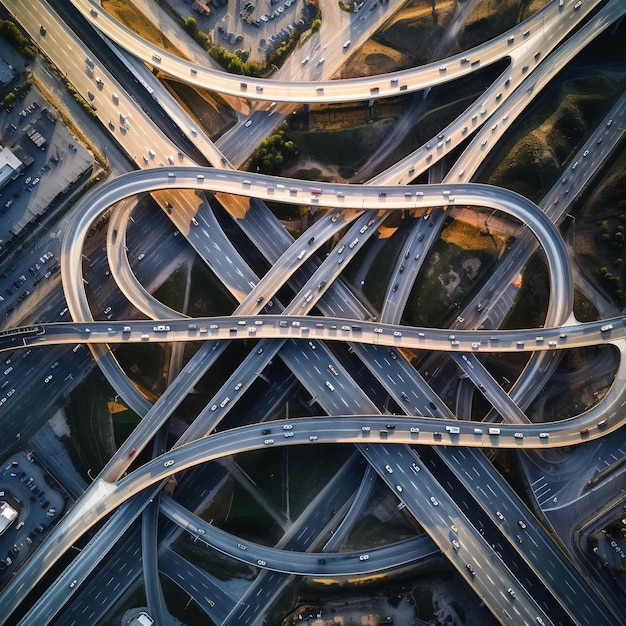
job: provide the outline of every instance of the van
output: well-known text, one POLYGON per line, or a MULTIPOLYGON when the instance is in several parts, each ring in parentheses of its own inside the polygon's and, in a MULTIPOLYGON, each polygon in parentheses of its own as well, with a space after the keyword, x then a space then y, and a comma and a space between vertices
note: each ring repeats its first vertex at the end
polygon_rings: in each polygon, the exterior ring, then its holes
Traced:
POLYGON ((298 254, 297 258, 298 260, 302 260, 306 253, 306 252, 307 251, 303 250, 298 254))
POLYGON ((228 396, 218 405, 222 408, 223 408, 230 402, 230 398, 228 396))
POLYGON ((490 427, 488 430, 488 431, 490 435, 500 435, 500 428, 494 427, 490 427))

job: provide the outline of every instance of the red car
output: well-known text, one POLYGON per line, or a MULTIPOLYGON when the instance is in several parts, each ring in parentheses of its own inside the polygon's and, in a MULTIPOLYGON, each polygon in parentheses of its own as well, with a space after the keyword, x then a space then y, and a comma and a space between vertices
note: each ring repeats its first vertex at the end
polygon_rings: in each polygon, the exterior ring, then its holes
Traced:
POLYGON ((134 455, 136 451, 135 447, 134 449, 133 447, 129 452, 128 457, 129 455, 129 457, 134 455))

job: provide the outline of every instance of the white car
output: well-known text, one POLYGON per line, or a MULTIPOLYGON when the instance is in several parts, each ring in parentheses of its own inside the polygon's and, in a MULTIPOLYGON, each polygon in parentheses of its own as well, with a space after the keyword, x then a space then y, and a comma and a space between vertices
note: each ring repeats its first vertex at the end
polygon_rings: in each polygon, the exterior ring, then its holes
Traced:
POLYGON ((388 473, 392 474, 393 473, 393 469, 387 464, 386 466, 385 464, 385 469, 388 473))
POLYGON ((50 381, 53 377, 52 375, 48 375, 46 378, 45 376, 44 383, 49 383, 50 381))
POLYGON ((244 125, 247 128, 251 126, 252 122, 252 120, 247 120, 244 125))
POLYGON ((309 438, 310 441, 316 441, 318 440, 318 436, 314 435, 310 435, 309 438))
POLYGON ((267 566, 266 561, 259 559, 257 562, 259 566, 267 566))
POLYGON ((363 554, 359 556, 359 560, 364 561, 368 560, 369 559, 369 555, 367 554, 363 554))
POLYGON ((165 461, 163 465, 165 466, 163 467, 169 467, 173 465, 174 464, 174 460, 172 459, 165 461))

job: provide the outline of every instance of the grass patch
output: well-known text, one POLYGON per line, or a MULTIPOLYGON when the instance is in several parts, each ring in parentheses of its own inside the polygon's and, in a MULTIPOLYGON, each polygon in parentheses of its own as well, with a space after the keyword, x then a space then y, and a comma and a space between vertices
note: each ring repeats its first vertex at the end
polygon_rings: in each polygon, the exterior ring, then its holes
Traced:
POLYGON ((382 140, 384 136, 389 130, 392 120, 387 119, 365 125, 331 131, 318 130, 314 132, 289 131, 287 135, 298 146, 300 154, 305 154, 314 159, 328 163, 353 167, 357 167, 359 162, 355 163, 355 155, 362 155, 362 161, 368 153, 372 144, 382 140))
POLYGON ((98 370, 94 370, 82 385, 78 386, 70 395, 66 411, 67 419, 71 434, 71 444, 75 452, 77 461, 76 466, 83 476, 88 479, 87 469, 91 469, 94 475, 98 473, 114 453, 116 449, 111 416, 108 410, 107 401, 113 396, 111 388, 98 370))
POLYGON ((574 300, 573 311, 577 320, 581 322, 590 322, 600 319, 598 310, 593 302, 577 290, 574 290, 574 300))
POLYGON ((235 483, 231 505, 222 529, 233 534, 261 544, 274 545, 282 535, 282 530, 263 508, 255 501, 241 485, 235 483))
POLYGON ((619 307, 623 308, 626 298, 626 265, 623 260, 626 256, 626 168, 626 143, 622 141, 617 150, 599 175, 595 177, 591 186, 577 200, 573 210, 577 217, 575 229, 575 248, 578 261, 596 281, 600 290, 619 307))
POLYGON ((177 311, 182 311, 183 307, 188 271, 187 265, 183 265, 174 270, 168 277, 155 291, 153 295, 156 299, 164 304, 168 307, 177 311))
POLYGON ((115 351, 115 356, 124 370, 143 393, 152 399, 156 400, 155 394, 159 394, 164 384, 165 350, 166 346, 158 343, 148 342, 149 343, 120 344, 115 351))
POLYGON ((486 168, 479 174, 482 181, 512 189, 538 203, 558 177, 564 164, 570 160, 588 133, 594 128, 623 87, 623 82, 600 76, 586 77, 574 80, 569 73, 558 84, 548 87, 520 124, 516 124, 511 141, 494 150, 486 168))
MULTIPOLYGON (((283 458, 281 454, 271 450, 256 450, 237 455, 237 462, 244 471, 253 477, 257 486, 266 496, 269 503, 278 510, 284 510, 284 505, 285 481, 283 458)), ((267 427, 271 427, 270 423, 267 427)))
MULTIPOLYGON (((403 315, 403 323, 419 326, 431 326, 436 321, 437 327, 446 327, 458 314, 459 307, 479 289, 491 273, 497 262, 497 255, 481 250, 468 250, 453 242, 454 237, 446 241, 446 232, 450 225, 449 223, 442 232, 442 236, 431 249, 422 270, 415 283, 403 315)), ((467 232, 468 226, 456 229, 467 232)), ((452 232, 456 237, 460 232, 452 232)))
POLYGON ((192 317, 211 316, 230 315, 238 304, 234 298, 217 278, 213 271, 200 259, 195 259, 192 267, 191 282, 191 288, 188 314, 192 317))
POLYGON ((141 418, 133 411, 129 410, 118 412, 112 415, 114 434, 117 447, 119 447, 128 437, 139 423, 141 418))

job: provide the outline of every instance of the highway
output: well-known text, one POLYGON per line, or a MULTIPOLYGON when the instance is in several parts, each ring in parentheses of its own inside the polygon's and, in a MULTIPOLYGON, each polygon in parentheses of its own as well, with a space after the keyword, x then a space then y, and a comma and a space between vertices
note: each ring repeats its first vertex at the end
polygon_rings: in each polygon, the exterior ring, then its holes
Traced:
POLYGON ((100 30, 117 44, 145 62, 184 82, 226 94, 260 100, 282 102, 350 102, 390 96, 421 90, 459 78, 505 57, 513 57, 539 40, 543 42, 554 29, 555 36, 561 39, 580 24, 599 3, 589 0, 576 9, 572 0, 560 8, 557 2, 552 2, 525 21, 491 41, 438 62, 399 72, 371 77, 330 81, 282 81, 233 76, 221 71, 191 63, 150 44, 118 22, 92 0, 71 0, 74 5, 96 29, 100 30))
MULTIPOLYGON (((315 341, 316 359, 326 358, 321 341, 340 341, 362 346, 362 353, 367 361, 376 360, 375 349, 380 346, 390 347, 389 355, 398 348, 417 348, 458 353, 458 364, 465 368, 478 386, 484 385, 488 396, 500 408, 506 404, 514 421, 525 421, 523 413, 502 391, 486 378, 478 363, 472 355, 482 352, 528 351, 547 354, 564 348, 611 343, 623 351, 624 324, 621 317, 590 324, 576 324, 572 317, 571 274, 564 244, 551 222, 538 208, 511 192, 469 184, 420 186, 420 191, 414 194, 401 187, 377 186, 374 190, 362 186, 322 185, 313 187, 300 181, 229 172, 218 175, 211 169, 166 167, 160 171, 132 174, 116 179, 115 190, 101 186, 88 200, 98 207, 64 240, 63 281, 73 318, 86 321, 62 325, 40 325, 36 330, 0 336, 3 349, 58 343, 88 343, 92 345, 139 341, 206 341, 192 367, 183 372, 178 383, 154 412, 164 420, 192 386, 192 376, 200 377, 231 339, 254 336, 265 341, 258 345, 272 348, 261 356, 248 359, 242 369, 231 377, 229 384, 252 372, 258 364, 258 373, 279 349, 293 362, 306 354, 305 340, 311 347, 311 340, 315 341), (346 317, 320 318, 319 326, 312 327, 312 317, 304 316, 324 292, 321 283, 333 289, 340 274, 339 263, 327 260, 322 263, 306 284, 301 284, 300 293, 285 309, 282 317, 256 316, 257 311, 270 301, 284 284, 311 263, 309 259, 320 246, 348 222, 356 220, 344 239, 348 245, 358 232, 360 241, 346 250, 346 265, 382 221, 389 209, 420 209, 435 206, 449 207, 468 204, 480 205, 502 210, 518 217, 532 228, 537 239, 547 252, 550 265, 552 328, 530 329, 506 332, 454 330, 452 334, 449 329, 422 329, 372 322, 355 323, 346 317), (99 213, 118 199, 130 196, 138 190, 180 189, 185 188, 208 189, 266 200, 294 201, 314 207, 341 207, 336 214, 342 218, 336 226, 330 214, 290 247, 271 271, 260 280, 235 271, 224 281, 242 304, 237 315, 230 318, 208 318, 201 320, 180 320, 178 313, 162 308, 155 308, 153 299, 144 298, 141 309, 145 307, 158 322, 91 322, 91 313, 85 310, 82 282, 82 264, 76 253, 82 246, 84 230, 99 213), (377 217, 365 214, 359 217, 365 202, 369 209, 380 210, 377 217), (307 301, 314 287, 321 292, 307 301), (167 330, 155 330, 157 325, 168 326, 167 330), (249 294, 250 279, 256 284, 249 294), (132 326, 130 331, 123 330, 126 325, 132 326), (567 320, 567 328, 561 325, 567 320)), ((603 436, 621 427, 620 415, 614 409, 621 400, 621 387, 624 375, 621 359, 615 386, 602 402, 584 415, 548 425, 498 425, 499 433, 487 436, 487 427, 477 436, 475 423, 452 420, 402 419, 403 424, 420 431, 404 432, 399 428, 392 433, 394 443, 415 443, 416 439, 431 445, 491 447, 543 448, 565 446, 603 436), (584 434, 580 430, 588 424, 592 430, 584 434), (459 428, 459 433, 449 429, 459 428)), ((113 242, 115 230, 109 229, 109 254, 115 277, 127 285, 126 292, 136 298, 139 292, 135 278, 128 273, 129 265, 125 255, 123 242, 113 242), (116 250, 117 257, 111 257, 112 250, 116 250)), ((524 47, 522 39, 531 42, 534 35, 517 32, 486 45, 502 56, 502 50, 508 49, 528 53, 529 45, 524 47)), ((357 415, 344 417, 337 432, 327 438, 314 434, 315 442, 352 440, 345 432, 345 420, 357 420, 358 424, 352 423, 356 433, 355 440, 362 441, 363 433, 357 431, 369 418, 357 415)), ((540 612, 523 590, 519 589, 519 600, 512 604, 514 609, 508 619, 532 619, 540 612)), ((202 246, 217 245, 209 220, 205 229, 201 210, 198 214, 198 252, 207 259, 209 249, 202 246)), ((333 395, 331 390, 323 390, 323 406, 333 414, 342 415, 338 396, 348 392, 357 384, 349 380, 346 387, 338 383, 342 393, 333 395)), ((410 73, 424 73, 418 79, 422 85, 449 79, 452 71, 443 78, 439 69, 426 67, 410 73)), ((108 476, 118 478, 129 463, 120 460, 125 453, 121 450, 108 476)), ((87 495, 74 514, 66 519, 69 526, 73 517, 83 511, 96 515, 90 503, 92 496, 87 495)), ((497 607, 511 603, 511 598, 501 592, 489 600, 490 606, 497 607)), ((428 390, 422 392, 419 381, 415 393, 416 404, 431 402, 428 390)), ((100 477, 92 490, 105 496, 111 488, 100 477)), ((430 518, 431 509, 423 510, 424 501, 411 502, 412 510, 421 510, 420 516, 430 518)), ((402 405, 403 396, 398 398, 398 384, 391 380, 386 389, 402 405)), ((128 213, 118 212, 119 232, 124 234, 128 213)), ((123 387, 126 383, 122 382, 114 364, 110 365, 109 376, 123 387)), ((542 20, 551 11, 562 14, 562 9, 556 9, 556 3, 550 3, 542 13, 542 20)), ((571 12, 570 26, 584 12, 572 10, 572 3, 568 3, 567 10, 571 12)), ((279 100, 271 94, 272 83, 265 81, 263 97, 279 100)), ((563 20, 551 19, 550 25, 559 23, 559 38, 567 31, 563 20)), ((146 413, 148 405, 140 401, 133 401, 141 414, 146 413)), ((199 419, 195 429, 210 429, 205 419, 199 419)), ((117 485, 110 493, 112 506, 117 505, 117 485)), ((295 428, 293 440, 277 441, 276 445, 298 443, 295 428)), ((335 86, 324 85, 324 98, 330 97, 335 86)), ((314 394, 317 388, 316 375, 312 375, 309 387, 314 394)), ((220 268, 219 274, 226 276, 230 269, 231 261, 220 268)), ((213 427, 224 416, 225 412, 211 417, 213 427)), ((376 443, 392 443, 381 433, 376 443)), ((246 267, 240 259, 234 260, 237 269, 246 267)), ((147 431, 135 435, 143 444, 147 431)), ((101 21, 105 14, 101 12, 90 17, 101 21)), ((358 87, 364 95, 368 79, 358 87)), ((591 10, 593 4, 584 2, 584 11, 591 10)), ((380 454, 387 454, 388 446, 380 446, 380 454)), ((177 457, 174 461, 177 472, 182 466, 177 457)), ((454 502, 448 502, 441 510, 450 510, 454 502)), ((150 429, 154 428, 155 420, 146 420, 150 429)), ((12 587, 23 592, 16 579, 12 587)), ((489 57, 481 55, 481 63, 486 64, 489 57)), ((454 551, 448 553, 452 561, 456 557, 454 551)), ((382 430, 378 421, 372 429, 382 430)), ((188 444, 177 449, 189 451, 188 444)), ((164 56, 158 63, 172 60, 164 56)), ((186 439, 194 437, 192 428, 186 439)), ((233 79, 240 91, 239 79, 233 79)), ((311 86, 302 85, 303 93, 311 86)), ((378 565, 376 557, 370 565, 378 565)), ((385 96, 386 90, 380 89, 380 94, 385 96)), ((416 264, 413 276, 420 268, 416 264)), ((301 364, 307 366, 308 357, 301 364)), ((459 66, 468 65, 458 60, 459 66)), ((190 235, 196 229, 189 227, 190 235)), ((290 96, 289 101, 299 101, 290 96)), ((390 479, 382 472, 383 478, 390 479)), ((478 138, 470 146, 478 143, 478 138)), ((129 396, 133 395, 128 387, 129 396)))

